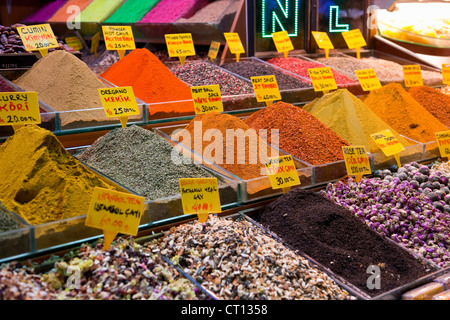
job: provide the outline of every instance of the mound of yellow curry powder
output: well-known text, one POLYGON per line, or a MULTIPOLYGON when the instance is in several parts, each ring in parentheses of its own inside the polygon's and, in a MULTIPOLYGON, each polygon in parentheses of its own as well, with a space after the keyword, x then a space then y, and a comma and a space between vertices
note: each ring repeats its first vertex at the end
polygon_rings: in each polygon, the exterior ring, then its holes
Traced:
POLYGON ((0 146, 0 199, 6 208, 17 213, 32 225, 40 224, 87 214, 88 209, 94 187, 100 187, 114 190, 114 186, 110 185, 98 175, 84 166, 67 152, 57 138, 49 131, 33 125, 20 128, 0 146))

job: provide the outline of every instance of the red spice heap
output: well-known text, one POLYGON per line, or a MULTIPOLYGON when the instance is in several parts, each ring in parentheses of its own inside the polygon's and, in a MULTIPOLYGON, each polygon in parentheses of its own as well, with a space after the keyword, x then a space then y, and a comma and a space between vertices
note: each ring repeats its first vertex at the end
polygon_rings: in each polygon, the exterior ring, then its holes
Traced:
POLYGON ((146 49, 136 49, 117 62, 100 76, 118 86, 132 86, 136 97, 148 103, 170 102, 177 101, 190 100, 184 102, 155 105, 150 105, 149 109, 151 116, 157 113, 172 114, 194 114, 194 109, 191 92, 189 86, 175 76, 156 56, 146 49))
POLYGON ((279 129, 279 148, 284 151, 294 156, 311 164, 316 165, 343 160, 342 146, 351 145, 335 133, 315 117, 300 108, 284 102, 278 102, 268 107, 262 109, 248 117, 245 122, 248 126, 258 131, 261 129, 267 129, 267 141, 271 144, 271 129, 279 129))
POLYGON ((413 87, 409 89, 409 94, 426 109, 439 120, 448 127, 450 127, 450 96, 435 88, 424 86, 418 87, 413 87))

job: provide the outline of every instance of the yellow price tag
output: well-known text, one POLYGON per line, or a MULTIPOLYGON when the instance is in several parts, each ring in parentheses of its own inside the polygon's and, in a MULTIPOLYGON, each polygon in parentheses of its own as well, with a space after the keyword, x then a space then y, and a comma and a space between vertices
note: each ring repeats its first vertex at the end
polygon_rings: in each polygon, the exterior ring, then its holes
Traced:
POLYGON ((218 188, 217 178, 181 178, 179 180, 182 205, 184 214, 197 214, 200 222, 204 222, 207 220, 209 213, 218 213, 222 212, 218 188))
POLYGON ((3 126, 11 125, 15 129, 27 124, 40 124, 41 120, 38 97, 36 92, 7 92, 5 93, 0 93, 0 125, 3 126))
POLYGON ((447 157, 447 159, 450 155, 450 131, 447 131, 443 132, 439 132, 435 133, 436 138, 439 148, 441 157, 447 157))
POLYGON ((334 46, 326 32, 312 31, 312 34, 319 48, 325 50, 326 59, 328 59, 329 55, 329 51, 330 49, 334 49, 334 46))
POLYGON ((95 54, 96 57, 98 53, 98 47, 99 45, 101 32, 99 30, 91 39, 91 50, 90 52, 95 54))
POLYGON ((70 47, 76 51, 79 51, 83 49, 83 45, 78 37, 74 36, 72 37, 66 37, 65 39, 66 45, 70 47))
POLYGON ((181 65, 184 65, 185 59, 188 56, 192 56, 196 54, 194 45, 191 33, 180 33, 178 34, 165 34, 165 39, 168 52, 170 57, 177 57, 180 59, 181 65))
POLYGON ((223 33, 231 53, 235 54, 236 56, 236 61, 239 62, 240 53, 241 54, 245 53, 245 49, 241 41, 238 33, 223 33))
POLYGON ((282 189, 285 194, 293 186, 300 185, 300 181, 293 159, 291 155, 284 155, 286 156, 275 157, 269 158, 269 161, 265 165, 266 172, 269 177, 270 182, 273 189, 282 189))
POLYGON ((387 157, 394 155, 399 167, 401 166, 400 162, 399 153, 406 149, 404 147, 395 135, 388 129, 371 135, 372 138, 385 155, 387 157))
POLYGON ((342 147, 347 173, 348 175, 356 177, 356 181, 359 182, 363 175, 367 175, 372 173, 369 158, 364 146, 344 146, 342 147))
POLYGON ((119 117, 123 128, 125 127, 129 116, 135 115, 139 115, 140 111, 132 88, 133 87, 129 86, 128 87, 124 87, 102 88, 98 90, 105 113, 106 117, 111 118, 115 117, 119 117))
POLYGON ((381 84, 374 70, 372 69, 367 69, 363 70, 356 70, 355 73, 363 90, 365 91, 369 91, 381 88, 381 84))
POLYGON ((51 24, 42 24, 40 25, 33 25, 29 26, 17 27, 17 30, 22 41, 27 51, 39 51, 43 57, 48 53, 48 49, 60 47, 57 40, 50 25, 51 24))
POLYGON ((345 32, 342 32, 342 35, 349 49, 354 49, 363 47, 367 45, 367 44, 359 28, 345 32))
POLYGON ((116 50, 118 53, 121 60, 124 57, 126 50, 132 50, 136 49, 134 37, 131 26, 102 26, 102 28, 105 44, 107 50, 116 50))
POLYGON ((320 68, 312 68, 308 69, 308 72, 313 85, 315 91, 321 91, 325 93, 331 90, 337 89, 337 85, 335 81, 334 76, 330 67, 324 67, 320 68))
POLYGON ((284 53, 284 56, 287 57, 289 51, 295 50, 294 49, 294 48, 291 40, 289 36, 287 31, 281 31, 273 33, 272 32, 272 37, 276 47, 277 51, 281 53, 284 53))
POLYGON ((201 86, 191 87, 191 92, 193 100, 195 112, 197 114, 202 114, 214 112, 223 112, 223 106, 220 89, 220 85, 209 85, 207 86, 201 86))
POLYGON ((405 82, 405 86, 408 87, 423 86, 423 80, 420 65, 404 65, 403 68, 404 78, 405 82))
POLYGON ((445 84, 450 85, 450 64, 442 64, 442 68, 443 84, 445 84))
POLYGON ((221 43, 220 45, 220 42, 214 41, 212 41, 208 52, 208 59, 209 57, 211 61, 214 61, 217 57, 221 43))
POLYGON ((105 239, 104 244, 104 249, 108 250, 112 242, 118 233, 121 233, 133 236, 137 235, 140 222, 143 215, 145 198, 127 193, 95 187, 91 200, 85 223, 86 226, 104 230, 105 239))
POLYGON ((251 77, 251 82, 258 102, 266 102, 266 106, 272 105, 273 101, 282 99, 277 83, 276 79, 274 75, 268 76, 261 76, 251 77))

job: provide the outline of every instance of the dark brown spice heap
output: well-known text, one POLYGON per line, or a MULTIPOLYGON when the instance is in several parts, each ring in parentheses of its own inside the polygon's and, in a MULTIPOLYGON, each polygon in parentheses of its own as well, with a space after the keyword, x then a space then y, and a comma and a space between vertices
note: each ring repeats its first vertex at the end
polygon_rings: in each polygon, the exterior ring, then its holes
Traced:
POLYGON ((294 249, 306 254, 348 281, 352 284, 373 297, 403 285, 410 283, 427 274, 426 267, 412 255, 371 230, 348 210, 335 204, 317 193, 302 189, 296 188, 281 197, 264 209, 259 219, 262 225, 275 233, 294 249), (379 266, 381 273, 380 289, 369 289, 367 283, 368 279, 371 275, 366 272, 370 265, 379 266))

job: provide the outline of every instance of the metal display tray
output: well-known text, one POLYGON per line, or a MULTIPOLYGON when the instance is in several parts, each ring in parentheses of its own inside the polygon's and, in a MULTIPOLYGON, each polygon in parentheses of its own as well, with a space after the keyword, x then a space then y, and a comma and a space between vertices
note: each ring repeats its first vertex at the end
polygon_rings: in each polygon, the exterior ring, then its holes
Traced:
MULTIPOLYGON (((239 177, 216 164, 206 159, 192 150, 187 146, 173 139, 172 135, 174 131, 183 129, 187 126, 184 124, 177 125, 153 128, 155 131, 163 137, 170 143, 178 148, 188 157, 200 163, 214 171, 226 177, 239 181, 240 185, 240 199, 242 203, 247 203, 268 198, 282 194, 282 189, 273 189, 268 176, 262 176, 252 179, 246 180, 241 177, 239 177)), ((299 187, 308 187, 312 185, 313 181, 313 168, 308 164, 300 160, 294 159, 295 164, 301 185, 299 187)), ((276 147, 270 146, 281 155, 288 155, 276 147)))
MULTIPOLYGON (((392 245, 400 248, 413 256, 423 264, 428 267, 429 267, 430 273, 412 282, 375 296, 371 296, 361 290, 338 275, 337 277, 351 288, 354 287, 363 299, 368 300, 397 300, 401 299, 402 294, 425 283, 427 283, 440 276, 450 271, 450 267, 440 268, 438 266, 388 238, 386 238, 392 245)), ((260 214, 264 207, 258 207, 241 211, 239 212, 243 215, 250 221, 251 221, 280 241, 286 246, 290 247, 281 237, 268 230, 258 223, 258 215, 260 214)), ((325 266, 321 266, 326 270, 329 270, 325 266)), ((314 258, 309 257, 314 262, 314 258)), ((301 254, 308 257, 305 253, 301 254)), ((321 265, 320 263, 316 262, 316 264, 321 265)), ((332 270, 328 271, 333 274, 332 270)))
MULTIPOLYGON (((155 224, 169 224, 173 221, 177 221, 191 218, 197 216, 193 214, 188 214, 184 215, 181 200, 181 196, 179 193, 174 195, 156 199, 145 199, 145 206, 146 212, 141 221, 141 226, 150 227, 155 224)), ((200 167, 208 172, 222 182, 219 186, 219 194, 222 210, 239 206, 240 202, 241 187, 239 181, 230 178, 210 169, 207 167, 200 164, 196 164, 200 167)), ((84 146, 80 147, 69 148, 72 154, 78 154, 90 146, 84 146)), ((109 180, 114 181, 114 178, 108 176, 97 169, 92 167, 85 163, 83 164, 108 178, 109 180)), ((138 193, 130 188, 124 187, 132 193, 136 194, 138 193)), ((120 183, 115 181, 117 184, 121 185, 120 183)))

